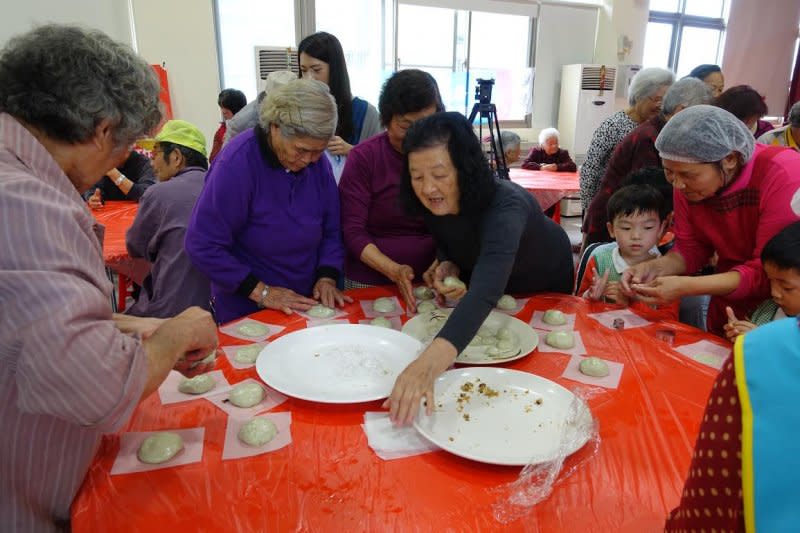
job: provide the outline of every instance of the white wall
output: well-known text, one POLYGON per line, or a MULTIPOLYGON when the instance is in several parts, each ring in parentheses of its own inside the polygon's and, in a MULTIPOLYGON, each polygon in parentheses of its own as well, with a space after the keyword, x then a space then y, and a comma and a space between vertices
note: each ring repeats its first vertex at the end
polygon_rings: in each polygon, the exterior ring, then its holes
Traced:
POLYGON ((535 62, 535 73, 533 97, 533 112, 532 129, 537 130, 547 127, 555 127, 558 120, 561 72, 563 65, 577 63, 591 63, 593 58, 597 23, 597 8, 565 6, 545 4, 541 6, 538 22, 535 62))
POLYGON ((0 45, 4 44, 10 37, 28 31, 34 26, 49 23, 66 23, 77 24, 101 30, 113 38, 129 45, 131 44, 130 19, 128 13, 128 0, 66 0, 62 1, 44 0, 22 0, 4 5, 0 10, 0 45))
POLYGON ((603 5, 599 12, 597 38, 593 62, 600 64, 641 64, 644 52, 644 42, 649 13, 649 0, 603 0, 603 5), (628 55, 624 57, 619 56, 620 47, 619 39, 624 35, 632 41, 632 47, 628 55))
POLYGON ((800 0, 733 0, 731 7, 723 60, 721 65, 725 78, 725 86, 729 87, 741 84, 749 84, 763 95, 769 108, 769 116, 783 116, 789 92, 788 88, 793 67, 792 60, 794 54, 800 21, 800 0))
POLYGON ((219 126, 220 114, 216 103, 220 85, 212 0, 171 0, 167 2, 156 0, 133 0, 133 12, 138 52, 151 64, 164 64, 167 71, 171 97, 173 117, 191 122, 204 133, 210 151, 214 133, 219 126))

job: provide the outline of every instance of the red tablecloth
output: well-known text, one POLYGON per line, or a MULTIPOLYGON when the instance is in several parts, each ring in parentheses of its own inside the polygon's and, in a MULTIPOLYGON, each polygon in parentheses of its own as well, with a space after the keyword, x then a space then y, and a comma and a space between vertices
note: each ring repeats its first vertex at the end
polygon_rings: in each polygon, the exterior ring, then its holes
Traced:
MULTIPOLYGON (((521 469, 480 464, 442 451, 391 461, 380 460, 370 449, 361 427, 364 412, 380 410, 380 402, 350 405, 327 405, 291 399, 275 410, 292 412, 292 444, 278 451, 247 459, 221 461, 227 415, 204 399, 162 407, 156 394, 145 400, 134 414, 127 430, 138 431, 205 426, 203 463, 127 475, 108 475, 120 444, 117 436, 106 437, 73 506, 73 532, 116 531, 370 531, 422 531, 635 532, 660 531, 667 512, 677 503, 704 407, 716 371, 689 360, 654 338, 654 331, 665 323, 620 331, 606 329, 585 315, 610 308, 567 295, 535 296, 517 316, 527 322, 534 311, 555 308, 578 315, 576 325, 589 352, 625 364, 619 389, 602 391, 588 402, 599 422, 601 441, 598 454, 582 464, 575 474, 557 485, 550 497, 533 508, 528 516, 506 525, 496 522, 491 508, 497 497, 491 490, 516 479, 521 469)), ((572 389, 579 384, 559 377, 569 359, 566 355, 537 352, 504 366, 538 374, 572 389)), ((252 316, 288 326, 289 332, 306 326, 303 319, 264 310, 252 316)), ((670 322, 676 332, 675 346, 711 337, 694 328, 670 322)), ((222 356, 216 364, 232 383, 256 376, 255 370, 233 370, 222 356)), ((350 292, 361 300, 395 293, 394 289, 376 288, 350 292)), ((352 321, 364 317, 357 302, 348 307, 352 321)), ((221 334, 221 344, 244 344, 221 334)))
POLYGON ((92 211, 97 221, 105 227, 103 247, 103 254, 106 265, 113 270, 140 284, 149 271, 150 265, 145 259, 132 259, 128 254, 126 246, 126 233, 134 221, 138 208, 138 203, 129 201, 108 201, 100 208, 92 211))
POLYGON ((511 181, 523 187, 534 195, 543 210, 548 209, 567 195, 571 193, 580 191, 578 172, 566 172, 536 171, 513 168, 509 172, 511 181))

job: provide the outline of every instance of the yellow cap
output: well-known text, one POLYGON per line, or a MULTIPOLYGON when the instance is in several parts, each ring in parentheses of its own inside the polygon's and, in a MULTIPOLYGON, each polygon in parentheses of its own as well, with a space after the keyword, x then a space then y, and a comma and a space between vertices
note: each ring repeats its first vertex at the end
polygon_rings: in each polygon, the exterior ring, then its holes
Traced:
POLYGON ((199 129, 191 123, 181 120, 171 120, 166 122, 159 133, 153 138, 139 140, 137 144, 143 148, 152 151, 157 143, 166 142, 183 146, 194 150, 207 157, 205 137, 199 129))

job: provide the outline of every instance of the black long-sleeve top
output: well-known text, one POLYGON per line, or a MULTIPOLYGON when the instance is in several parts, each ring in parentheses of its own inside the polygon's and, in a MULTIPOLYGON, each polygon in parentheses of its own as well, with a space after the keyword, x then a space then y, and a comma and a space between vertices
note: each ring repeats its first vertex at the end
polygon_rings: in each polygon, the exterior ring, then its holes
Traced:
POLYGON ((104 176, 94 185, 84 192, 83 197, 88 200, 98 188, 101 190, 103 200, 133 200, 138 201, 147 189, 147 188, 156 183, 156 178, 153 170, 147 157, 137 152, 133 151, 122 165, 116 169, 134 183, 134 184, 126 196, 108 176, 104 176))
POLYGON ((573 262, 570 242, 563 228, 544 215, 535 198, 521 187, 509 181, 498 180, 495 194, 488 208, 478 215, 458 215, 436 216, 426 212, 425 222, 436 240, 439 260, 452 260, 461 270, 460 278, 468 284, 468 291, 456 307, 438 336, 448 340, 461 352, 471 340, 498 300, 505 293, 527 293, 552 292, 571 293, 573 282, 573 262))

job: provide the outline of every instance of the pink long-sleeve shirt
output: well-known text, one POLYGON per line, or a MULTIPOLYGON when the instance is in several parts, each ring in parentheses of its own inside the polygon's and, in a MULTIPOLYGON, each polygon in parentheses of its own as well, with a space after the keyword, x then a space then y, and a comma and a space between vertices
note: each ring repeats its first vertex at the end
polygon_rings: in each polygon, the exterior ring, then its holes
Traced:
POLYGON ((95 222, 83 199, 46 149, 20 123, 7 114, 0 114, 0 428, 0 531, 52 531, 69 519, 70 507, 104 433, 116 432, 128 419, 143 393, 146 377, 146 356, 140 340, 121 333, 112 320, 110 301, 111 285, 105 275, 101 243, 93 228, 95 222))
POLYGON ((753 156, 729 187, 722 194, 699 203, 689 203, 684 195, 676 190, 674 194, 675 245, 671 253, 679 253, 686 262, 686 274, 694 273, 704 266, 716 250, 719 258, 716 272, 738 271, 741 279, 738 287, 728 295, 712 298, 708 313, 707 324, 709 331, 721 334, 726 319, 724 307, 730 305, 738 317, 747 316, 760 302, 769 297, 769 282, 761 264, 760 255, 765 244, 784 227, 800 219, 800 154, 791 150, 757 144, 753 156))

